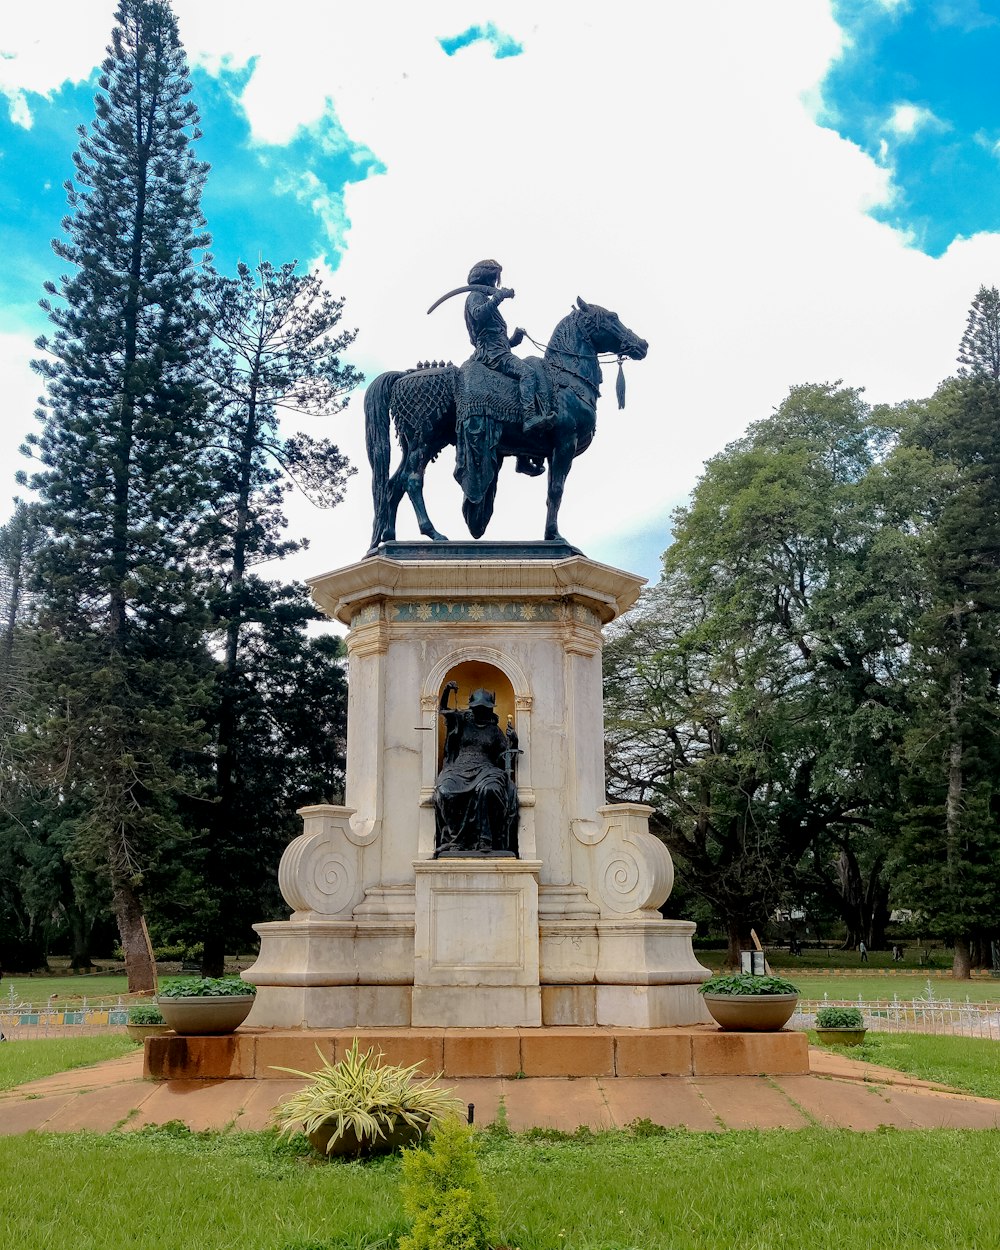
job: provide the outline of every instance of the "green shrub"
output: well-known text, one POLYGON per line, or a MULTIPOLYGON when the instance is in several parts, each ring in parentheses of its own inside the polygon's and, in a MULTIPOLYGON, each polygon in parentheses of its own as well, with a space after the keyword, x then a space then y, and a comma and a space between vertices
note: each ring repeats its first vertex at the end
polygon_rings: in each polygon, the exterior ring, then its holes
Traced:
POLYGON ((862 1012, 857 1007, 846 1007, 826 1006, 819 1009, 816 1014, 816 1027, 822 1029, 861 1029, 865 1027, 862 1012))
POLYGON ((128 1023, 138 1025, 159 1025, 164 1024, 164 1019, 156 1003, 141 1003, 130 1006, 128 1010, 128 1023))
POLYGON ((384 1063, 381 1052, 374 1056, 372 1047, 361 1055, 357 1037, 340 1063, 332 1064, 317 1050, 323 1067, 311 1074, 283 1067, 275 1069, 310 1078, 311 1084, 283 1100, 274 1111, 274 1120, 281 1133, 290 1135, 302 1127, 307 1135, 329 1127, 333 1130, 326 1147, 331 1154, 341 1137, 353 1135, 359 1144, 359 1152, 366 1153, 386 1142, 398 1129, 411 1129, 421 1136, 433 1123, 456 1113, 460 1106, 448 1090, 440 1088, 434 1079, 419 1081, 414 1079, 419 1065, 403 1067, 384 1063))
POLYGON ((743 996, 781 994, 798 994, 798 987, 789 981, 775 976, 758 976, 747 974, 733 974, 714 977, 699 986, 700 993, 726 994, 743 996))
POLYGON ((401 1192, 405 1211, 412 1221, 411 1232, 399 1239, 399 1250, 488 1250, 495 1243, 498 1214, 495 1196, 482 1175, 478 1161, 473 1130, 456 1118, 444 1120, 435 1130, 428 1148, 408 1150, 403 1153, 401 1192))
POLYGON ((162 998, 185 997, 217 997, 251 995, 256 994, 256 986, 233 976, 218 978, 193 977, 173 979, 163 983, 158 990, 158 996, 162 998))

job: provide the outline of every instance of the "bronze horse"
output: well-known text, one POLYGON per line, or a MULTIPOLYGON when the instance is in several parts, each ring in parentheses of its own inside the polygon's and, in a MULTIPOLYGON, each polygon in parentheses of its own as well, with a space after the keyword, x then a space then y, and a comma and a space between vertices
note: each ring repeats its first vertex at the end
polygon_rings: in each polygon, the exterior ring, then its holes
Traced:
POLYGON ((596 429, 596 406, 602 376, 598 353, 641 361, 647 354, 648 343, 622 324, 617 314, 578 298, 576 307, 557 324, 543 358, 531 358, 552 415, 550 422, 524 432, 515 381, 470 362, 460 368, 449 364, 380 374, 364 395, 367 451, 373 474, 374 522, 370 555, 384 542, 395 540, 396 515, 404 492, 409 495, 422 534, 434 541, 448 541, 431 523, 422 495, 425 469, 449 443, 458 446, 455 475, 464 487, 463 515, 474 538, 481 537, 492 515, 499 469, 505 456, 517 456, 521 470, 533 475, 543 472, 541 461, 548 461, 547 507, 544 539, 561 541, 557 519, 565 482, 573 459, 588 447, 596 429), (399 467, 389 476, 391 413, 403 455, 399 467))

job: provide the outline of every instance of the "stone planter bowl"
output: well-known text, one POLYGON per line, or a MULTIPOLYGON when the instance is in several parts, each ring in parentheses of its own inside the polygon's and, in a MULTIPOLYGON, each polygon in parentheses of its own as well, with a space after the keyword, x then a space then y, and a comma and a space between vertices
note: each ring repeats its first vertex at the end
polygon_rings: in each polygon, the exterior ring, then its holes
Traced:
POLYGON ((142 1043, 146 1038, 161 1036, 171 1032, 170 1027, 165 1023, 156 1023, 138 1024, 128 1023, 126 1027, 128 1035, 133 1041, 142 1043))
POLYGON ((232 1033, 242 1024, 249 1014, 255 1000, 253 995, 220 995, 210 996, 159 997, 156 1001, 167 1025, 180 1035, 216 1035, 232 1033))
POLYGON ((415 1145, 423 1136, 425 1129, 400 1122, 388 1135, 373 1142, 369 1140, 360 1141, 353 1128, 347 1127, 329 1150, 328 1145, 334 1130, 334 1124, 324 1124, 308 1134, 309 1142, 319 1154, 329 1157, 365 1157, 393 1153, 400 1148, 415 1145))
POLYGON ((794 1012, 799 997, 797 993, 765 995, 734 995, 705 993, 703 997, 707 1009, 723 1030, 732 1031, 777 1031, 783 1028, 794 1012))
POLYGON ((864 1026, 860 1028, 816 1028, 817 1039, 823 1044, 835 1046, 856 1046, 863 1043, 867 1030, 864 1026))

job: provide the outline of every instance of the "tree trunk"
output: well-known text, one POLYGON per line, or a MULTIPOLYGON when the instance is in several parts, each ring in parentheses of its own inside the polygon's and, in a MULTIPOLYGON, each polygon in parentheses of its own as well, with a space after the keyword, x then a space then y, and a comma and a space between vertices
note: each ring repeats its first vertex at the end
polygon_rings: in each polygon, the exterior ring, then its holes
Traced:
POLYGON ((154 994, 158 985, 154 957, 140 901, 130 882, 119 879, 113 882, 113 904, 125 959, 129 993, 149 992, 154 994))
POLYGON ((953 977, 957 979, 969 979, 971 975, 971 956, 969 939, 967 935, 963 935, 955 939, 952 972, 953 977))
POLYGON ((205 977, 220 977, 224 975, 225 965, 225 943, 224 934, 218 930, 206 931, 203 941, 203 953, 201 963, 201 974, 205 977))
POLYGON ((68 906, 66 910, 69 925, 71 940, 71 966, 74 971, 80 971, 93 967, 90 955, 90 934, 91 926, 81 910, 75 906, 68 906))
POLYGON ((730 917, 727 921, 727 930, 728 944, 725 967, 738 972, 740 968, 740 952, 751 947, 749 923, 737 917, 730 917))

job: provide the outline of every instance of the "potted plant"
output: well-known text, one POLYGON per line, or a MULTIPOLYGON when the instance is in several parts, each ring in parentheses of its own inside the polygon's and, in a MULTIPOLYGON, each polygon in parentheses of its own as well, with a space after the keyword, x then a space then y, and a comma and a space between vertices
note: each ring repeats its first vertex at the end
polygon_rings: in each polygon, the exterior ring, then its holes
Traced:
POLYGON ((825 1045, 855 1046, 860 1045, 864 1040, 866 1033, 863 1016, 859 1008, 851 1007, 824 1006, 817 1011, 815 1024, 818 1040, 825 1045))
POLYGON ((714 976, 699 987, 708 1010, 722 1029, 733 1031, 778 1031, 785 1025, 795 1010, 799 992, 794 984, 780 977, 743 974, 714 976))
POLYGON ((218 978, 189 977, 167 981, 159 989, 157 1003, 167 1024, 178 1034, 191 1035, 216 1035, 234 1032, 245 1020, 253 1004, 256 987, 234 976, 218 978))
POLYGON ((385 1153, 419 1141, 433 1123, 461 1112, 461 1104, 435 1083, 438 1078, 415 1080, 418 1064, 403 1068, 383 1062, 384 1056, 370 1048, 361 1054, 357 1037, 342 1060, 331 1064, 316 1047, 322 1067, 309 1073, 279 1066, 275 1069, 305 1078, 310 1082, 304 1089, 283 1099, 272 1115, 281 1136, 304 1130, 314 1148, 321 1154, 358 1156, 385 1153))
POLYGON ((159 1036, 169 1032, 169 1026, 165 1023, 163 1015, 155 1002, 133 1004, 129 1007, 126 1026, 128 1036, 137 1042, 143 1042, 146 1037, 159 1036))

